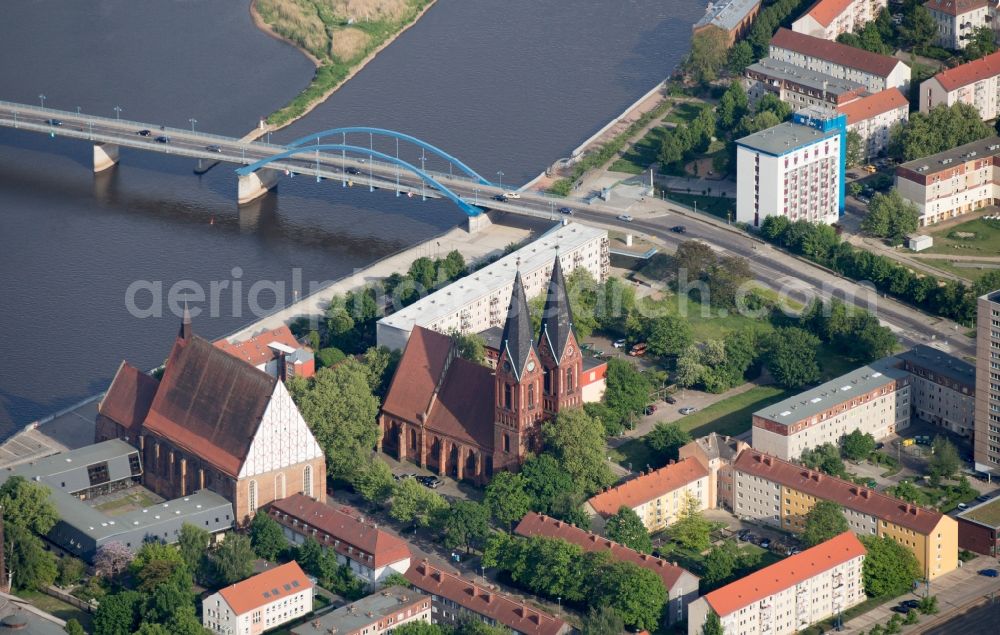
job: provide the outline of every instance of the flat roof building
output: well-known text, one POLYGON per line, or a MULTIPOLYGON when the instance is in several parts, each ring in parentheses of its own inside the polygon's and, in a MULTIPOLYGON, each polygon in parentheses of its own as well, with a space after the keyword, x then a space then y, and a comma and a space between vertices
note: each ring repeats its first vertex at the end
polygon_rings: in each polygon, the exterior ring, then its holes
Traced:
POLYGON ((1000 474, 1000 414, 998 410, 1000 402, 1000 291, 994 291, 977 298, 976 351, 975 430, 974 435, 974 456, 975 466, 978 471, 994 474, 1000 474))
POLYGON ((911 375, 911 396, 912 414, 920 419, 938 425, 963 436, 971 437, 975 429, 975 394, 976 370, 973 365, 961 359, 925 345, 918 345, 911 349, 896 355, 902 369, 911 375))
POLYGON ((579 223, 570 223, 552 229, 534 241, 493 263, 430 294, 411 305, 377 321, 377 344, 396 350, 403 349, 414 327, 419 326, 444 334, 454 331, 465 333, 479 333, 491 327, 502 327, 513 290, 515 274, 520 271, 527 297, 533 298, 545 292, 555 259, 559 257, 567 277, 579 266, 585 267, 596 281, 605 281, 609 268, 609 246, 607 231, 579 223))
POLYGON ((932 580, 957 568, 958 540, 956 520, 936 511, 885 495, 869 488, 765 454, 755 449, 748 449, 741 453, 734 463, 735 506, 734 513, 741 518, 759 521, 793 533, 801 533, 805 528, 805 518, 811 508, 820 500, 834 501, 844 509, 844 516, 851 530, 860 535, 888 536, 912 552, 918 561, 923 575, 932 580))
POLYGON ((867 87, 861 83, 836 77, 828 74, 807 69, 781 60, 773 59, 768 57, 748 66, 744 72, 749 100, 756 104, 765 94, 773 94, 796 110, 811 108, 818 108, 829 114, 834 114, 839 106, 855 100, 869 92, 867 87))
POLYGON ((719 616, 726 635, 784 635, 798 632, 817 622, 832 616, 866 600, 863 587, 862 568, 866 550, 854 534, 848 531, 818 545, 743 577, 696 600, 689 608, 688 635, 699 635, 710 611, 719 616))
POLYGON ((897 367, 898 361, 894 358, 886 358, 853 370, 837 378, 756 411, 752 416, 752 448, 786 460, 798 459, 802 452, 826 443, 837 444, 842 436, 857 430, 870 434, 877 439, 883 438, 910 424, 910 375, 897 367))
POLYGON ((329 635, 333 632, 337 635, 382 635, 404 624, 419 621, 430 623, 432 614, 431 607, 431 596, 425 595, 416 590, 400 586, 391 586, 373 594, 314 618, 291 629, 292 635, 329 635))
POLYGON ((994 498, 959 513, 955 516, 958 523, 958 548, 993 557, 1000 555, 1000 512, 1000 498, 994 498))
POLYGON ((707 7, 705 15, 692 27, 695 35, 714 28, 723 32, 726 36, 728 45, 732 46, 736 39, 740 38, 748 32, 754 19, 759 12, 762 0, 721 0, 717 2, 710 2, 707 7))

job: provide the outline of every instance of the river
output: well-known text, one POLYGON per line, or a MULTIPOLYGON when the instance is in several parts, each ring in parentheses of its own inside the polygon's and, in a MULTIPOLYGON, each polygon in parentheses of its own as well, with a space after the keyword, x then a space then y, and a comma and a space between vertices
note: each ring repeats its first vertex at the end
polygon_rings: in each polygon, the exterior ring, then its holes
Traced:
MULTIPOLYGON (((190 160, 123 150, 119 167, 95 177, 90 170, 90 147, 83 143, 4 129, 0 131, 0 373, 0 439, 37 418, 105 389, 122 358, 142 367, 153 367, 164 359, 179 321, 167 307, 167 290, 185 279, 207 288, 211 281, 284 283, 283 302, 292 298, 292 280, 300 275, 305 285, 338 278, 383 256, 429 238, 462 220, 461 212, 442 201, 408 199, 299 178, 281 182, 278 193, 238 212, 231 166, 221 165, 198 178, 190 160), (136 280, 161 285, 164 305, 161 317, 139 317, 126 306, 126 292, 136 280)), ((439 0, 438 4, 323 105, 273 138, 280 141, 336 126, 365 125, 403 130, 451 152, 487 177, 522 184, 567 153, 671 72, 688 48, 691 24, 703 13, 704 0, 439 0)), ((296 49, 254 28, 244 0, 102 0, 86 4, 47 0, 7 0, 0 26, 0 99, 55 107, 110 116, 119 105, 122 118, 186 127, 240 136, 307 84, 313 68, 296 49)), ((224 311, 195 318, 195 332, 214 339, 253 320, 245 296, 233 304, 224 293, 224 311)), ((417 150, 403 148, 403 158, 419 162, 417 150)), ((149 295, 138 295, 136 305, 151 307, 149 295)), ((274 299, 264 292, 259 303, 266 310, 274 299)))

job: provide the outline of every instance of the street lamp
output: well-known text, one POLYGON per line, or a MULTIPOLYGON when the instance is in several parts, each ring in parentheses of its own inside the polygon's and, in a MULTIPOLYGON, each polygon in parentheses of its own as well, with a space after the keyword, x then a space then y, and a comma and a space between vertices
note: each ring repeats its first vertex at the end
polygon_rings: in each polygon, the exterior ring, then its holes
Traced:
POLYGON ((81 114, 81 107, 79 106, 77 106, 76 109, 78 116, 81 114))
MULTIPOLYGON (((421 174, 421 188, 422 200, 426 200, 426 181, 421 174)), ((425 149, 422 148, 422 153, 420 158, 421 164, 421 171, 426 173, 425 166, 425 159, 426 161, 425 153, 425 149)))
POLYGON ((39 94, 38 96, 40 100, 41 104, 41 107, 43 108, 45 107, 45 103, 46 95, 42 94, 39 94))
POLYGON ((504 176, 504 172, 502 170, 497 172, 499 179, 498 184, 499 182, 499 189, 503 190, 502 183, 502 177, 504 176))
POLYGON ((188 120, 191 125, 192 133, 196 132, 195 131, 195 125, 197 122, 197 120, 193 118, 189 118, 189 120, 188 120))
POLYGON ((113 109, 116 113, 116 120, 120 120, 120 113, 122 109, 119 105, 115 105, 113 109))

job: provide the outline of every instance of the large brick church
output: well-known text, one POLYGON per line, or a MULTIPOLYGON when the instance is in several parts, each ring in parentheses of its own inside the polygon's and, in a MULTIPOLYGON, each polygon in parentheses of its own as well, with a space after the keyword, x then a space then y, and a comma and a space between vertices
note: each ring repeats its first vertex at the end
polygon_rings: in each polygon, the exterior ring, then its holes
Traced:
POLYGON ((324 454, 282 382, 192 333, 187 311, 159 381, 123 361, 97 410, 95 442, 118 438, 140 449, 145 470, 142 483, 156 494, 169 499, 183 497, 201 489, 210 489, 231 501, 239 522, 246 522, 261 506, 300 492, 322 502, 325 498, 326 468, 324 454))
POLYGON ((413 329, 380 414, 380 448, 402 460, 410 460, 439 474, 484 483, 498 470, 516 470, 527 454, 539 449, 541 424, 566 408, 582 406, 582 357, 572 326, 572 317, 561 264, 558 256, 553 263, 539 332, 535 338, 521 276, 517 272, 500 343, 496 370, 460 358, 453 338, 418 326, 413 329))

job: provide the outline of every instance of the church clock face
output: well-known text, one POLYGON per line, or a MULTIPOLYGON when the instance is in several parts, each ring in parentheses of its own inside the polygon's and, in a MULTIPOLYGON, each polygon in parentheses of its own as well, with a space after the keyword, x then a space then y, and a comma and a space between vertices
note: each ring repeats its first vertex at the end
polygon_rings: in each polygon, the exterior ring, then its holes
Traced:
POLYGON ((574 349, 572 345, 571 345, 567 347, 566 352, 566 356, 571 357, 574 353, 574 349))
POLYGON ((535 364, 534 360, 529 360, 526 367, 529 372, 534 371, 535 369, 535 364))

